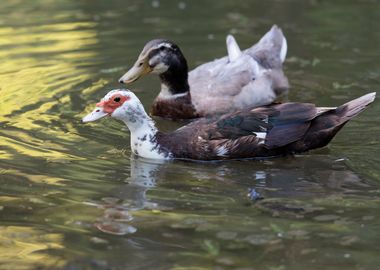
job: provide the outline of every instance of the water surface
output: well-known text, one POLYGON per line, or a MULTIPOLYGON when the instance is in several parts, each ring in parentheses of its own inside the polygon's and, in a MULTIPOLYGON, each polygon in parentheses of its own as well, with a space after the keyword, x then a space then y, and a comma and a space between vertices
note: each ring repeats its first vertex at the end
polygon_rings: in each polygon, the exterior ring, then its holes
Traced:
MULTIPOLYGON (((380 183, 379 122, 380 104, 377 100, 371 107, 344 127, 328 147, 301 155, 262 161, 240 161, 209 163, 197 163, 178 161, 160 163, 131 157, 128 130, 120 123, 109 120, 83 126, 80 120, 106 92, 119 86, 117 80, 135 60, 143 45, 152 38, 163 37, 175 40, 186 54, 190 68, 226 54, 224 36, 233 33, 243 49, 259 39, 275 23, 282 27, 288 40, 289 50, 285 69, 292 86, 288 99, 294 101, 312 102, 324 106, 335 106, 371 91, 379 91, 380 79, 380 31, 380 4, 376 1, 265 1, 95 1, 9 0, 0 2, 0 269, 7 269, 244 269, 380 269, 380 183)), ((148 77, 131 86, 148 109, 159 88, 158 78, 148 77)), ((158 120, 158 125, 165 130, 170 130, 182 124, 158 120)))

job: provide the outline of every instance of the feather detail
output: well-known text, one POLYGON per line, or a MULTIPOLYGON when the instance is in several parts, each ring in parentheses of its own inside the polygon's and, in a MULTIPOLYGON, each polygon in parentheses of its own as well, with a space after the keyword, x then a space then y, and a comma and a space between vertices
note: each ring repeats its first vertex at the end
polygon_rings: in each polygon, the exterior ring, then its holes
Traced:
POLYGON ((242 54, 242 52, 239 47, 235 39, 232 35, 228 35, 226 39, 227 50, 228 52, 229 61, 232 62, 239 58, 242 54))

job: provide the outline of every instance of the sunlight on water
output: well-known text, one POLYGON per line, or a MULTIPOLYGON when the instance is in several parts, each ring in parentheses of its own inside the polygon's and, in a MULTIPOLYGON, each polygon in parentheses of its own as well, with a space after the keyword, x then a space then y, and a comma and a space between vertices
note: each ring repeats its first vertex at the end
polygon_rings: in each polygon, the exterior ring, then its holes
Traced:
POLYGON ((32 228, 12 226, 0 227, 0 241, 2 244, 0 248, 1 256, 7 260, 1 260, 1 264, 5 266, 9 269, 27 269, 32 264, 39 265, 42 261, 43 264, 58 267, 63 265, 63 261, 56 257, 44 254, 44 251, 51 249, 60 249, 65 248, 59 243, 62 243, 62 235, 56 234, 47 234, 32 228))
POLYGON ((10 49, 2 51, 9 60, 0 62, 1 72, 0 76, 2 100, 0 114, 0 121, 6 121, 6 125, 9 129, 3 143, 12 150, 8 152, 3 152, 2 158, 14 158, 9 152, 35 157, 76 159, 80 158, 69 154, 69 150, 61 144, 53 142, 46 142, 46 137, 56 138, 69 142, 75 142, 81 139, 76 134, 75 128, 69 123, 65 126, 66 132, 55 127, 53 123, 62 121, 62 115, 57 114, 57 106, 69 109, 72 101, 69 96, 71 91, 77 91, 76 87, 78 83, 88 80, 91 75, 87 70, 83 70, 70 60, 81 61, 82 65, 97 54, 84 48, 97 43, 95 27, 95 23, 85 22, 67 23, 11 28, 0 28, 0 45, 10 49), (44 138, 39 139, 34 135, 44 133, 44 138))

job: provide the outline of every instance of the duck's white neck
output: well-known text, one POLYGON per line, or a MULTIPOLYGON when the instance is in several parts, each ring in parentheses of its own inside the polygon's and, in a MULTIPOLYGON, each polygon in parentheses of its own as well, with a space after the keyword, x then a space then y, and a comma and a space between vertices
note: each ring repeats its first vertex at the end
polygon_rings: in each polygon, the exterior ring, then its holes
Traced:
POLYGON ((139 103, 137 107, 131 106, 127 106, 126 111, 122 120, 126 124, 130 130, 131 134, 131 148, 134 154, 145 158, 156 159, 166 159, 170 157, 170 153, 168 153, 161 151, 160 146, 158 142, 156 137, 158 130, 155 125, 153 121, 146 113, 142 106, 139 103))
POLYGON ((161 90, 158 96, 161 99, 174 99, 188 95, 188 91, 176 93, 173 93, 165 83, 161 83, 161 90))

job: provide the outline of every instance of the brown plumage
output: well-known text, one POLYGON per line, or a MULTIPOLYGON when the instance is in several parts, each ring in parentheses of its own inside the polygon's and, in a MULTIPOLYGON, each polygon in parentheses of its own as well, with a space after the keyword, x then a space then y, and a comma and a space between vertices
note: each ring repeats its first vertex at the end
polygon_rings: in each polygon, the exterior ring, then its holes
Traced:
POLYGON ((347 122, 366 108, 375 98, 376 94, 372 93, 349 102, 336 108, 319 108, 312 104, 304 103, 287 103, 263 107, 244 112, 240 112, 213 118, 198 120, 174 132, 167 134, 158 133, 157 141, 165 150, 170 152, 176 157, 205 160, 273 157, 277 156, 303 152, 327 145, 336 134, 347 122), (259 134, 266 133, 265 138, 260 138, 259 134))

